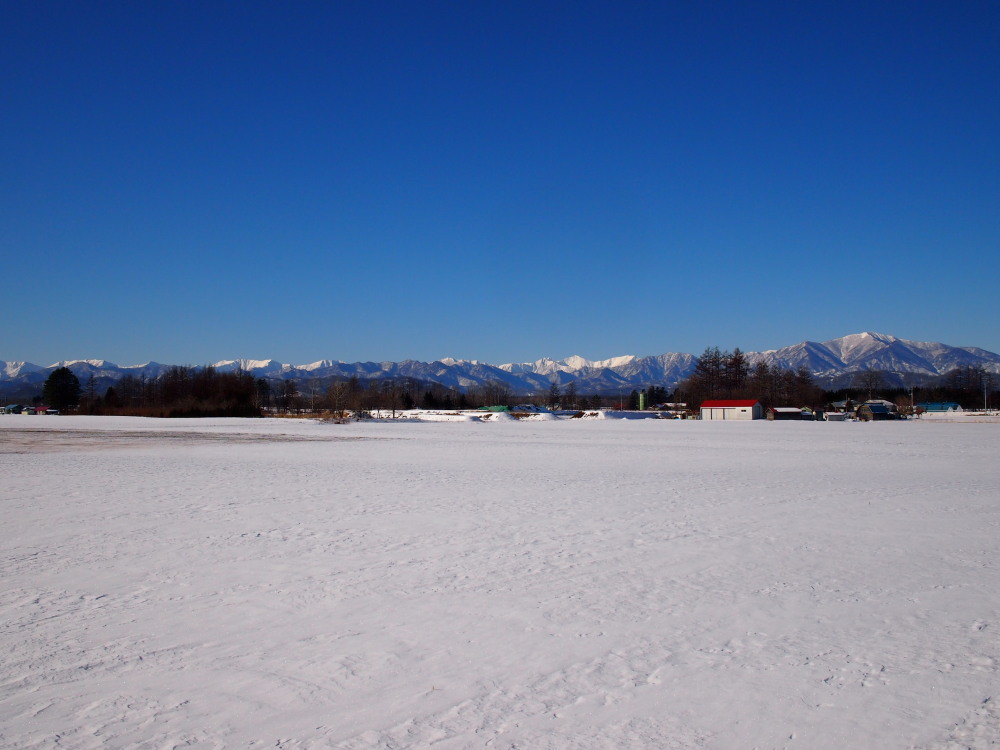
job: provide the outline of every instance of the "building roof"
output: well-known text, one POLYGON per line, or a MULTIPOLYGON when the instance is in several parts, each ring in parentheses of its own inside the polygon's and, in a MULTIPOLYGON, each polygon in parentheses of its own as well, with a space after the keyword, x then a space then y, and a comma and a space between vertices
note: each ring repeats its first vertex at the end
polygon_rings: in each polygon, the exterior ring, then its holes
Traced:
POLYGON ((867 408, 872 414, 880 413, 878 414, 886 414, 890 413, 889 409, 883 404, 879 403, 866 403, 859 406, 859 410, 863 408, 867 408))
POLYGON ((777 413, 802 413, 802 409, 798 407, 774 407, 770 410, 777 413))
POLYGON ((737 400, 707 400, 702 403, 701 408, 715 408, 738 407, 752 407, 760 403, 755 399, 739 399, 737 400))

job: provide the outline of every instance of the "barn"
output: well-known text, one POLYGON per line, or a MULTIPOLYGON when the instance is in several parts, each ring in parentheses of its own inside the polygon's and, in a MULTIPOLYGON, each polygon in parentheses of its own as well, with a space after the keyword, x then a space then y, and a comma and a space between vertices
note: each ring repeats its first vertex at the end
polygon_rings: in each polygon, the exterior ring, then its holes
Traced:
POLYGON ((700 410, 701 420, 754 420, 764 418, 763 409, 759 401, 752 399, 735 400, 708 400, 702 403, 700 410))

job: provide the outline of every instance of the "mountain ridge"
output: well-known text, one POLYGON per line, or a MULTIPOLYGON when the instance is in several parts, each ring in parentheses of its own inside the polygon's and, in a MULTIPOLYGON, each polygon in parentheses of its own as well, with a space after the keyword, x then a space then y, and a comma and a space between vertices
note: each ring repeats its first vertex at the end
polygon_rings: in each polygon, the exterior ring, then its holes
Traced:
MULTIPOLYGON (((385 378, 416 378, 463 390, 499 381, 519 393, 539 392, 549 388, 552 382, 562 386, 574 381, 579 392, 613 392, 652 385, 672 387, 689 375, 697 362, 697 356, 687 353, 672 352, 646 356, 627 355, 592 361, 577 355, 559 359, 544 357, 534 361, 494 365, 475 360, 464 360, 447 357, 427 363, 414 360, 349 363, 328 358, 302 365, 286 364, 274 359, 222 359, 211 365, 221 371, 245 370, 256 377, 285 380, 331 379, 357 377, 366 380, 385 378)), ((818 381, 831 386, 862 370, 879 370, 893 374, 900 383, 907 377, 933 377, 963 366, 979 366, 992 373, 1000 373, 1000 355, 977 347, 958 347, 936 342, 921 342, 873 332, 860 332, 822 342, 805 341, 778 349, 744 353, 751 365, 761 361, 786 369, 806 368, 818 381)), ((0 385, 9 391, 11 387, 39 385, 56 367, 67 366, 82 380, 92 376, 103 385, 129 375, 155 377, 172 366, 150 361, 140 365, 120 366, 104 359, 62 360, 44 368, 29 362, 0 361, 0 385)))

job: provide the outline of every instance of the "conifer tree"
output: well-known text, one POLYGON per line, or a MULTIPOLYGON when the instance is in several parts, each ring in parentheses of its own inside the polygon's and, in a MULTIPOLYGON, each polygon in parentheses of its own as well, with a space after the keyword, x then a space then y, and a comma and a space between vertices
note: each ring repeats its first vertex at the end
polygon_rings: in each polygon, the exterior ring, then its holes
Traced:
POLYGON ((43 398, 50 407, 63 411, 79 403, 81 392, 81 387, 78 377, 67 367, 60 367, 53 371, 46 380, 43 386, 43 398))

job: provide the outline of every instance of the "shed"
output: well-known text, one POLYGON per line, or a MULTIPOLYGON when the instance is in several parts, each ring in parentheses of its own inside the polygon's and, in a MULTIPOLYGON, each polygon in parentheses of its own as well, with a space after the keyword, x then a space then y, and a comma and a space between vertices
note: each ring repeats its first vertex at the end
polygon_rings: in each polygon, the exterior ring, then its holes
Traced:
POLYGON ((883 399, 869 399, 863 402, 870 405, 875 404, 881 405, 885 407, 891 412, 896 412, 897 408, 895 404, 891 401, 883 399))
POLYGON ((882 421, 895 419, 896 415, 882 404, 874 403, 866 403, 859 406, 856 412, 856 418, 860 421, 882 421))
POLYGON ((784 420, 801 420, 806 418, 806 416, 801 408, 793 407, 772 407, 767 410, 767 420, 777 421, 784 420))
POLYGON ((763 409, 759 401, 752 399, 734 399, 732 400, 708 400, 702 403, 700 410, 701 420, 754 420, 764 418, 763 409))

